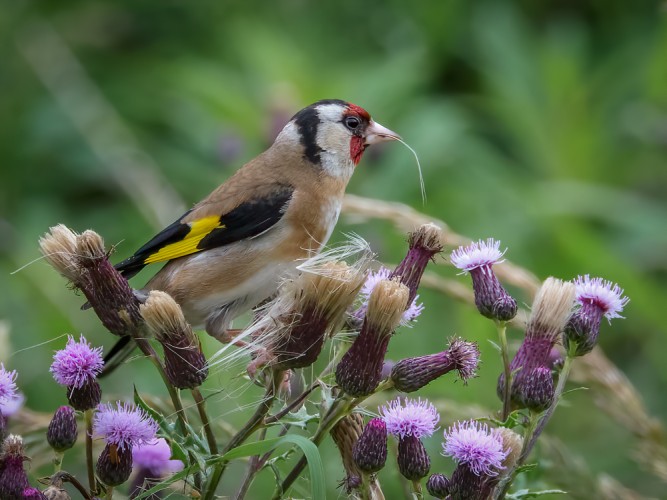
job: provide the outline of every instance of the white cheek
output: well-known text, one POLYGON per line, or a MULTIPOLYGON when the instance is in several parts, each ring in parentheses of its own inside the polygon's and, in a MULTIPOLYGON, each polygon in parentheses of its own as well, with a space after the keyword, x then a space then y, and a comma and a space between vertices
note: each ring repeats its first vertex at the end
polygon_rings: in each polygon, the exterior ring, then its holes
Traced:
POLYGON ((339 123, 322 123, 318 129, 317 141, 321 149, 320 156, 322 166, 329 176, 344 180, 347 183, 352 175, 355 167, 350 154, 350 143, 351 139, 350 134, 345 131, 339 123))

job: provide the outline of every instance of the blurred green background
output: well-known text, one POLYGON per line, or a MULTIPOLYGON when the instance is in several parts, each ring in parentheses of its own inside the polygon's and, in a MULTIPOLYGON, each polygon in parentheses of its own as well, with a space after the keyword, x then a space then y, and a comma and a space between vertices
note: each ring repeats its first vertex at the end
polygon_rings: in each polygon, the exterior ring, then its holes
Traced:
MULTIPOLYGON (((62 279, 41 260, 10 274, 38 257, 37 238, 59 222, 78 230, 94 228, 116 247, 115 261, 122 259, 269 144, 294 111, 321 98, 343 98, 367 108, 377 121, 397 132, 419 153, 429 200, 422 206, 416 167, 409 151, 398 144, 368 150, 347 192, 408 204, 449 224, 455 231, 473 238, 495 237, 509 248, 507 257, 543 278, 551 274, 568 280, 585 272, 619 282, 631 299, 623 319, 602 327, 601 346, 641 392, 649 412, 664 421, 667 414, 667 332, 664 319, 667 301, 667 3, 646 1, 427 1, 309 2, 96 0, 47 2, 13 0, 0 9, 0 306, 1 360, 20 371, 18 382, 30 409, 49 413, 66 400, 47 372, 52 352, 64 345, 63 333, 81 333, 108 349, 113 341, 90 312, 79 311, 82 299, 67 290, 62 279)), ((479 376, 466 387, 445 379, 432 384, 420 394, 498 409, 494 386, 501 365, 488 341, 496 330, 472 308, 424 290, 425 313, 413 329, 405 329, 391 343, 392 358, 435 352, 454 333, 480 342, 484 363, 479 376)), ((586 391, 579 391, 559 410, 548 431, 563 440, 591 478, 604 473, 645 496, 664 497, 664 484, 632 460, 632 434, 596 409, 586 391)), ((238 382, 241 366, 233 373, 217 373, 206 383, 217 419, 238 425, 249 412, 238 407, 258 399, 261 390, 238 382)), ((352 226, 343 216, 333 239, 353 230, 371 242, 381 261, 396 262, 402 257, 405 236, 384 221, 352 226)), ((128 380, 136 381, 140 390, 165 396, 147 362, 135 361, 103 384, 106 396, 131 394, 128 380)), ((343 471, 331 443, 323 446, 331 499, 343 471)), ((438 455, 440 437, 428 441, 435 471, 451 471, 451 461, 438 455)), ((393 467, 383 475, 389 499, 399 496, 393 467)), ((250 498, 263 498, 272 486, 267 473, 251 491, 250 498)), ((555 474, 536 478, 547 486, 563 486, 567 480, 555 474)), ((221 489, 228 494, 236 489, 232 473, 221 489)), ((443 423, 462 409, 443 407, 443 423)), ((455 278, 453 270, 439 265, 437 273, 455 278)), ((34 466, 34 475, 47 474, 50 467, 34 466)), ((139 287, 150 274, 144 271, 133 283, 139 287)), ((581 485, 571 496, 588 498, 581 485)), ((72 457, 64 466, 77 470, 72 457)), ((216 345, 206 340, 207 353, 216 345)))

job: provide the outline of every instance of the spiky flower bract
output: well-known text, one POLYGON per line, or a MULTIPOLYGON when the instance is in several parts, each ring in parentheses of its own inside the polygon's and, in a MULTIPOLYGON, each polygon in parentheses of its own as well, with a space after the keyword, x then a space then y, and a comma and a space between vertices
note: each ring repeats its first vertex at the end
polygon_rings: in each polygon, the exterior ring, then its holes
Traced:
POLYGON ((466 465, 475 475, 496 476, 503 467, 502 463, 508 452, 504 450, 502 437, 494 431, 490 430, 487 424, 471 420, 470 421, 458 422, 444 431, 445 442, 443 446, 443 455, 452 457, 457 463, 466 465))
POLYGON ((103 404, 98 406, 98 410, 94 417, 93 428, 95 434, 103 437, 107 443, 113 444, 122 450, 147 443, 154 439, 159 425, 141 409, 130 403, 122 403, 118 402, 115 407, 111 404, 103 404))
POLYGON ((361 435, 354 445, 353 450, 353 458, 356 465, 363 471, 367 473, 376 473, 384 467, 387 457, 387 430, 385 422, 380 418, 373 418, 366 424, 361 435))
POLYGON ((23 441, 20 435, 8 435, 2 444, 0 452, 0 499, 22 499, 24 491, 29 487, 28 478, 23 466, 23 462, 27 460, 24 451, 23 441))
POLYGON ((95 348, 81 335, 78 343, 70 334, 65 348, 56 352, 53 358, 54 360, 49 370, 58 384, 69 387, 79 389, 87 382, 96 378, 103 369, 102 347, 95 348))
POLYGON ((61 406, 55 413, 47 429, 47 441, 52 448, 57 452, 63 452, 71 448, 75 443, 78 435, 76 418, 74 410, 68 406, 61 406))
POLYGON ((432 474, 427 481, 426 488, 430 495, 436 497, 434 498, 442 499, 446 498, 448 494, 449 484, 449 479, 442 474, 432 474))
POLYGON ((502 262, 504 251, 500 252, 500 242, 493 239, 487 239, 486 241, 480 240, 467 246, 462 246, 452 252, 450 259, 454 266, 471 275, 475 297, 475 303, 480 313, 486 317, 500 321, 508 321, 516 315, 518 308, 515 300, 511 297, 500 283, 492 269, 492 265, 502 262))
POLYGON ((431 436, 435 430, 439 420, 439 416, 433 404, 427 400, 404 398, 402 402, 400 397, 391 401, 386 405, 379 408, 379 412, 387 427, 387 432, 400 438, 408 436, 413 436, 419 438, 423 436, 431 436))

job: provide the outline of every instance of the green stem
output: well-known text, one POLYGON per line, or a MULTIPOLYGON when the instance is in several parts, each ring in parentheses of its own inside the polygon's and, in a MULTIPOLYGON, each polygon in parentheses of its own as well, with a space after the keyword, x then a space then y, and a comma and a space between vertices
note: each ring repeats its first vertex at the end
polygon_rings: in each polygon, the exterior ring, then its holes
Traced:
POLYGON ((165 372, 164 368, 155 351, 148 341, 144 339, 136 338, 136 342, 140 349, 149 359, 153 363, 161 377, 167 389, 175 409, 178 420, 179 429, 181 432, 182 436, 187 437, 189 434, 187 426, 187 422, 185 413, 180 396, 176 388, 172 386, 165 372))
POLYGON ((506 322, 502 321, 497 323, 497 327, 502 357, 505 382, 503 389, 503 398, 502 421, 505 421, 509 416, 511 409, 511 393, 512 375, 510 367, 509 351, 506 333, 506 322))
POLYGON ((529 424, 524 435, 523 447, 520 455, 512 471, 508 474, 507 479, 499 484, 497 491, 500 492, 494 498, 499 499, 503 499, 507 493, 516 475, 516 471, 527 460, 537 441, 553 414, 559 403, 564 391, 566 382, 569 376, 577 348, 576 342, 571 342, 562 368, 559 374, 558 380, 551 405, 545 411, 540 414, 531 413, 529 424))
POLYGON ((370 476, 368 473, 362 472, 361 479, 361 484, 358 490, 358 493, 361 500, 371 500, 370 485, 370 476))
MULTIPOLYGON (((242 444, 250 435, 263 425, 264 419, 272 407, 278 392, 279 387, 282 381, 283 372, 279 370, 271 372, 265 395, 255 412, 242 429, 237 432, 222 451, 222 455, 242 444)), ((225 460, 216 464, 205 494, 202 500, 212 500, 220 480, 229 462, 225 460)))
POLYGON ((209 451, 211 455, 218 455, 218 450, 217 443, 211 427, 209 419, 206 410, 205 400, 198 388, 194 388, 191 392, 196 403, 205 434, 209 447, 209 451))
POLYGON ((107 486, 106 493, 106 499, 108 500, 112 500, 113 494, 113 489, 115 489, 111 486, 107 486))
MULTIPOLYGON (((234 498, 236 500, 242 500, 245 496, 252 483, 254 477, 261 467, 262 463, 259 455, 253 455, 249 460, 245 476, 234 498)), ((265 440, 267 428, 265 427, 260 430, 257 441, 265 440)))
POLYGON ((417 480, 413 481, 412 480, 412 485, 414 496, 415 499, 419 500, 423 500, 423 494, 422 490, 421 481, 417 480))
POLYGON ((64 455, 64 454, 65 453, 56 451, 54 454, 53 462, 54 466, 54 473, 57 473, 61 471, 62 463, 64 455))
MULTIPOLYGON (((350 410, 366 397, 353 400, 346 396, 342 396, 334 401, 329 410, 321 421, 316 432, 310 440, 318 447, 322 440, 338 421, 349 413, 350 410)), ((290 488, 292 484, 300 475, 307 463, 305 456, 301 458, 287 476, 280 487, 274 493, 273 499, 277 500, 290 488)))
POLYGON ((94 471, 92 438, 93 434, 93 409, 84 410, 85 432, 86 462, 89 486, 91 492, 97 492, 97 487, 94 471))

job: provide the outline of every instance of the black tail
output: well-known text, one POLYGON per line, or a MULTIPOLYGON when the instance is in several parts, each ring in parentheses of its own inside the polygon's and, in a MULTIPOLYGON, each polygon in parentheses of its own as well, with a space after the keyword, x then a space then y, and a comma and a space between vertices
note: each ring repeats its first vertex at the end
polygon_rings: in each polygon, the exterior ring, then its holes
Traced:
POLYGON ((131 355, 136 346, 134 340, 129 336, 125 336, 120 338, 104 358, 104 368, 99 376, 100 378, 105 377, 112 373, 117 368, 131 355))

